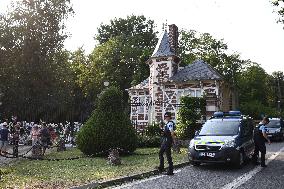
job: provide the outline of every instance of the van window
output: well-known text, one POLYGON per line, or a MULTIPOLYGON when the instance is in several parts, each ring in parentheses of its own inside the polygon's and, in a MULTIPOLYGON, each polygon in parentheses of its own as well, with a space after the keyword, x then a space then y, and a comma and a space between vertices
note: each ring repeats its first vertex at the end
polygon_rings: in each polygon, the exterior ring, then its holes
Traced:
POLYGON ((270 124, 267 124, 267 127, 272 128, 278 128, 282 125, 280 125, 280 120, 272 120, 268 123, 270 124))
POLYGON ((239 121, 222 121, 224 120, 212 121, 208 120, 203 126, 199 134, 199 135, 210 136, 216 136, 216 135, 220 136, 224 136, 237 135, 239 131, 239 127, 240 123, 239 121))

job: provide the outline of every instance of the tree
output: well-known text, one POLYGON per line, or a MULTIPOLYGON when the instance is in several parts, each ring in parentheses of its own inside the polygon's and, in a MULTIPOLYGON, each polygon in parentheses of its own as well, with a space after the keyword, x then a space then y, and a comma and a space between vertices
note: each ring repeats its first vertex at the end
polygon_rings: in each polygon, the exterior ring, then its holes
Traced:
POLYGON ((122 153, 129 153, 133 152, 136 148, 137 144, 137 139, 135 131, 131 124, 128 115, 124 111, 122 100, 122 93, 117 87, 111 87, 105 90, 99 99, 97 107, 80 131, 78 135, 77 141, 78 147, 83 153, 88 154, 97 154, 102 152, 102 154, 106 154, 108 150, 118 148, 123 149, 122 153))
POLYGON ((223 40, 218 40, 214 38, 208 33, 199 33, 193 30, 188 31, 186 30, 181 30, 180 34, 179 45, 179 52, 182 62, 183 66, 187 65, 193 62, 194 60, 201 59, 205 61, 213 67, 221 74, 223 75, 226 81, 230 83, 235 85, 237 75, 241 72, 246 61, 241 60, 239 54, 228 54, 228 48, 227 44, 225 44, 223 40))
POLYGON ((98 33, 95 37, 95 38, 100 44, 104 43, 108 41, 112 38, 119 36, 123 36, 135 46, 142 48, 148 47, 149 48, 153 48, 156 44, 157 41, 156 36, 157 32, 154 31, 155 27, 154 26, 154 21, 152 20, 147 20, 143 15, 139 16, 131 15, 132 16, 127 16, 127 18, 126 19, 122 18, 117 18, 110 20, 110 24, 101 24, 99 28, 98 29, 98 33))
POLYGON ((277 71, 279 72, 273 72, 270 78, 268 85, 270 89, 270 96, 271 106, 273 107, 277 107, 277 111, 281 114, 284 103, 284 73, 281 71, 277 71))
POLYGON ((154 22, 155 21, 146 19, 143 15, 139 16, 132 15, 125 18, 116 18, 110 21, 110 24, 101 24, 98 30, 98 34, 94 37, 101 45, 109 41, 115 41, 122 44, 116 50, 116 54, 124 54, 123 59, 118 58, 118 61, 124 62, 126 64, 131 64, 130 70, 128 70, 128 74, 130 74, 129 80, 127 80, 127 83, 137 84, 145 79, 149 76, 149 67, 144 63, 148 59, 154 49, 157 42, 157 32, 154 31, 155 27, 154 22), (123 48, 119 48, 123 46, 123 48))
POLYGON ((133 85, 141 82, 149 76, 149 67, 145 62, 150 56, 155 46, 157 40, 156 36, 156 32, 154 32, 154 21, 148 20, 143 16, 136 16, 132 15, 125 18, 116 18, 110 21, 110 24, 101 24, 98 29, 98 33, 95 37, 99 44, 88 57, 89 62, 88 63, 87 68, 82 75, 80 84, 84 89, 86 95, 91 97, 95 100, 96 97, 104 88, 103 84, 105 80, 124 91, 123 96, 125 104, 128 100, 128 95, 125 90, 133 85))
POLYGON ((73 116, 80 120, 86 120, 89 115, 90 115, 94 105, 92 102, 92 98, 88 95, 86 95, 86 91, 84 91, 85 87, 84 86, 88 83, 83 83, 85 75, 84 75, 88 70, 88 65, 89 61, 88 57, 85 53, 85 52, 82 48, 78 48, 78 49, 70 54, 70 62, 69 64, 72 75, 73 87, 74 107, 76 107, 76 111, 74 111, 75 115, 73 116))
POLYGON ((271 85, 271 76, 267 74, 263 68, 259 65, 255 63, 251 63, 251 65, 246 68, 243 73, 239 76, 238 81, 240 97, 240 106, 241 110, 244 114, 248 114, 257 119, 261 119, 261 116, 265 115, 272 116, 277 116, 277 110, 275 104, 275 92, 271 85))
POLYGON ((7 113, 6 117, 12 114, 16 114, 22 119, 39 119, 45 117, 50 113, 54 114, 54 110, 62 109, 57 106, 59 103, 63 104, 64 109, 68 109, 70 98, 70 92, 66 92, 69 86, 67 81, 69 81, 68 76, 69 70, 66 70, 67 57, 65 53, 61 51, 63 43, 67 36, 64 31, 65 27, 65 21, 73 12, 69 1, 63 0, 25 0, 23 1, 15 1, 10 11, 5 15, 1 15, 0 20, 0 36, 1 72, 0 76, 1 86, 1 90, 4 93, 2 111, 7 113))
POLYGON ((240 95, 240 101, 244 103, 245 102, 252 101, 256 99, 258 100, 265 105, 268 105, 267 100, 267 94, 268 96, 267 89, 268 75, 263 68, 262 68, 257 64, 255 64, 250 67, 247 68, 242 74, 240 79, 239 80, 240 90, 241 88, 240 95))
POLYGON ((272 3, 276 8, 277 6, 277 10, 276 10, 278 14, 280 17, 278 21, 279 22, 283 24, 284 24, 284 0, 273 0, 272 3))

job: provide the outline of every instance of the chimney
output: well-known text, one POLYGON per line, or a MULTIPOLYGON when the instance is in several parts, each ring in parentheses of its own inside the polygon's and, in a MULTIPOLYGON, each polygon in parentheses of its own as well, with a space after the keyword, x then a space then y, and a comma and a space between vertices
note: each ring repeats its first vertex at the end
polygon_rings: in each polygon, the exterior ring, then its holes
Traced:
POLYGON ((177 53, 178 47, 178 27, 174 24, 170 25, 169 26, 169 39, 171 51, 177 55, 178 51, 177 53))

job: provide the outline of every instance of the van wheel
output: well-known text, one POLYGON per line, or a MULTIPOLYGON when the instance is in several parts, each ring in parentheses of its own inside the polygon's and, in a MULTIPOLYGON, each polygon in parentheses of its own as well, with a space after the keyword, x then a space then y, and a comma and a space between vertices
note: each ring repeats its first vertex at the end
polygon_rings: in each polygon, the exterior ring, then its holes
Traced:
POLYGON ((284 132, 281 138, 280 136, 280 141, 284 141, 284 132))
POLYGON ((242 167, 244 163, 244 153, 240 151, 237 159, 235 163, 234 162, 235 167, 239 169, 242 168, 242 167))

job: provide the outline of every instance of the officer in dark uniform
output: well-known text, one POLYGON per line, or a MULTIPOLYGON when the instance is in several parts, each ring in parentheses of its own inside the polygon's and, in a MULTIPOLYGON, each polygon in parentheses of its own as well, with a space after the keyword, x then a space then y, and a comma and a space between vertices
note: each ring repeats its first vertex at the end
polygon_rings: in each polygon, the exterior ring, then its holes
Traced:
POLYGON ((164 158, 163 156, 165 152, 166 154, 167 159, 169 166, 169 168, 167 172, 167 175, 173 175, 173 164, 171 154, 171 148, 173 144, 174 142, 175 144, 175 134, 174 132, 175 128, 175 124, 171 119, 171 114, 170 112, 166 112, 164 116, 166 123, 163 127, 163 125, 161 125, 161 135, 162 133, 161 145, 159 153, 160 164, 158 168, 159 171, 162 172, 164 171, 164 158))
POLYGON ((266 168, 265 161, 266 148, 265 143, 267 139, 269 146, 271 143, 267 135, 267 132, 268 130, 266 126, 269 122, 269 119, 266 117, 264 117, 262 121, 256 128, 254 132, 255 152, 254 150, 253 159, 253 163, 256 165, 260 164, 257 161, 259 153, 260 151, 261 153, 261 166, 266 168))

